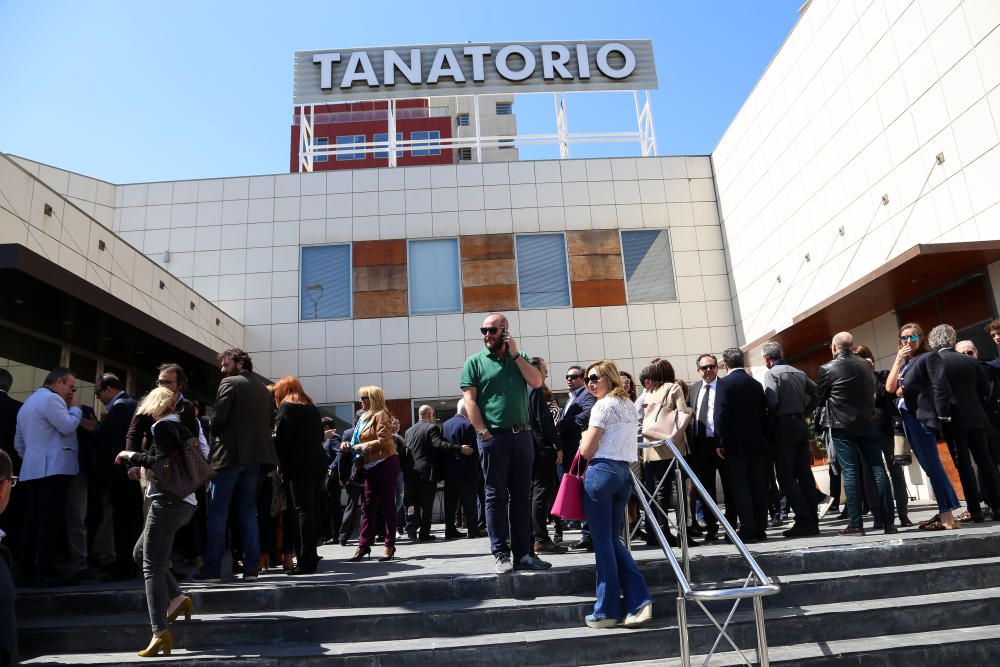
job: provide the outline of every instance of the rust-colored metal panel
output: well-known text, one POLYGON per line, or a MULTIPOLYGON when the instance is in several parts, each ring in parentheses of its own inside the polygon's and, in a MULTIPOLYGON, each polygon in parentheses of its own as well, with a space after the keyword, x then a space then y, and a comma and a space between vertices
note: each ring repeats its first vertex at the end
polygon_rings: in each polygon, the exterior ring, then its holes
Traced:
POLYGON ((463 292, 463 302, 465 312, 503 312, 517 309, 517 302, 516 285, 486 285, 487 286, 464 287, 463 292))
POLYGON ((462 262, 462 281, 463 287, 468 287, 494 285, 516 285, 516 277, 515 261, 511 259, 495 259, 493 260, 474 260, 462 262))
POLYGON ((579 230, 577 231, 568 231, 566 235, 568 252, 569 256, 592 255, 621 255, 620 239, 617 230, 579 230))
POLYGON ((363 292, 354 294, 354 319, 361 319, 383 317, 399 317, 408 315, 407 291, 397 291, 363 292))
POLYGON ((615 280, 572 281, 571 286, 574 307, 587 307, 626 305, 626 297, 624 280, 619 279, 615 280))
POLYGON ((587 255, 583 256, 570 256, 570 277, 572 281, 585 281, 619 279, 623 279, 623 269, 621 257, 617 255, 587 255))
POLYGON ((354 293, 385 291, 398 291, 401 287, 405 294, 407 286, 406 265, 398 265, 392 266, 381 265, 377 266, 355 266, 353 272, 354 293))
POLYGON ((491 234, 489 235, 472 235, 460 237, 460 252, 463 263, 467 260, 514 259, 513 234, 491 234))
POLYGON ((406 239, 395 239, 393 240, 371 241, 357 241, 352 244, 352 263, 354 267, 384 265, 405 265, 407 260, 406 239))

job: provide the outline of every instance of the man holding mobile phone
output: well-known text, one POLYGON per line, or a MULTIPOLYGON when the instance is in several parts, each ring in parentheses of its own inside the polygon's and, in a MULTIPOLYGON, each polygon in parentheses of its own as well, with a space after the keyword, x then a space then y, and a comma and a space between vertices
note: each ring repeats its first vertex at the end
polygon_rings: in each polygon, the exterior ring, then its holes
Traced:
POLYGON ((543 384, 542 374, 530 364, 530 359, 518 349, 516 341, 510 334, 507 318, 498 312, 486 317, 480 330, 484 341, 484 349, 466 360, 460 382, 468 418, 476 430, 486 489, 486 521, 497 575, 514 570, 548 570, 552 565, 536 557, 531 550, 530 512, 531 506, 530 492, 534 451, 528 408, 528 387, 537 388, 543 384))

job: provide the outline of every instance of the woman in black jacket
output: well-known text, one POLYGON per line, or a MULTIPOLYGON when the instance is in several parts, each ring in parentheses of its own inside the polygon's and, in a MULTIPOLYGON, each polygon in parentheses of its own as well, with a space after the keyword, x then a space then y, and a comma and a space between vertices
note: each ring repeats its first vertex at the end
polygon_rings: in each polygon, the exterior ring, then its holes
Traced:
POLYGON ((945 376, 942 362, 938 353, 929 350, 922 328, 918 324, 910 323, 901 327, 899 334, 899 351, 886 381, 886 390, 897 396, 897 406, 902 417, 904 430, 913 452, 929 479, 940 511, 934 519, 920 524, 922 530, 946 530, 960 528, 960 523, 953 517, 953 511, 960 507, 955 491, 942 465, 937 446, 942 423, 950 421, 950 387, 945 376))
POLYGON ((298 519, 298 561, 294 569, 286 572, 291 575, 311 574, 316 572, 319 559, 317 552, 317 516, 319 496, 328 463, 323 447, 324 435, 321 416, 312 399, 307 395, 298 379, 289 375, 280 379, 274 386, 275 404, 279 407, 275 425, 275 446, 280 462, 280 473, 290 487, 291 497, 298 519))
MULTIPOLYGON (((173 639, 169 624, 183 613, 188 621, 192 613, 192 601, 180 589, 168 566, 176 532, 190 521, 198 505, 193 492, 185 498, 174 498, 157 488, 155 478, 150 474, 146 494, 150 502, 142 534, 136 544, 133 553, 135 561, 143 570, 147 603, 153 634, 149 646, 137 654, 142 657, 152 657, 162 651, 165 657, 171 654, 173 639)), ((116 456, 116 463, 130 465, 129 477, 138 479, 138 467, 152 468, 159 462, 179 452, 193 435, 181 422, 181 418, 175 411, 178 396, 167 387, 158 387, 149 393, 138 406, 136 416, 147 415, 155 421, 151 427, 152 441, 147 453, 122 451, 116 456)))

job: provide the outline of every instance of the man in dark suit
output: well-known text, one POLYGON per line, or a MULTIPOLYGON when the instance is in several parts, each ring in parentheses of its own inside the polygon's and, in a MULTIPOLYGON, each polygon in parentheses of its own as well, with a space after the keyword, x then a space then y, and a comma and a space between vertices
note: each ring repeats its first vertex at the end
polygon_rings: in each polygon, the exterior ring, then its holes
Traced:
MULTIPOLYGON (((554 422, 552 409, 546 395, 551 399, 551 393, 543 383, 542 387, 529 389, 528 398, 529 415, 535 452, 532 471, 532 499, 531 524, 533 539, 532 550, 536 553, 565 553, 568 549, 554 542, 549 536, 547 528, 547 520, 558 490, 557 465, 563 461, 559 438, 554 422)), ((531 363, 542 373, 543 379, 548 377, 548 363, 540 357, 533 357, 531 363)))
MULTIPOLYGON (((354 468, 353 449, 346 450, 338 448, 330 467, 331 471, 336 470, 339 483, 344 490, 347 498, 340 527, 339 540, 340 546, 346 546, 360 520, 361 496, 363 492, 363 485, 351 481, 352 473, 354 468)), ((352 443, 356 428, 352 427, 345 430, 341 440, 344 443, 352 443)), ((358 410, 355 415, 355 424, 360 418, 364 410, 358 410)))
MULTIPOLYGON (((582 366, 574 365, 567 370, 566 382, 569 393, 567 401, 563 408, 562 415, 557 424, 561 443, 564 467, 570 466, 578 450, 583 431, 589 424, 590 412, 597 398, 587 389, 583 376, 584 372, 582 366)), ((593 546, 586 524, 584 522, 581 539, 573 544, 571 548, 591 550, 593 546)), ((561 533, 561 523, 556 524, 557 533, 561 533)))
POLYGON ((124 384, 116 375, 108 373, 101 376, 95 393, 107 409, 107 413, 100 425, 97 434, 98 474, 107 480, 112 515, 115 552, 116 557, 112 567, 111 580, 126 580, 136 576, 137 569, 132 552, 136 541, 142 530, 143 516, 142 496, 139 482, 128 477, 127 468, 114 464, 115 456, 126 448, 126 438, 137 407, 137 401, 124 391, 124 384))
MULTIPOLYGON (((455 453, 445 456, 443 466, 445 486, 445 512, 446 538, 457 538, 462 537, 477 538, 486 534, 479 531, 477 523, 477 489, 482 477, 482 473, 478 456, 455 453), (464 535, 457 529, 455 518, 459 502, 462 507, 467 531, 464 535)), ((442 428, 444 438, 454 446, 469 446, 474 454, 477 446, 475 428, 467 417, 464 401, 458 400, 456 415, 445 422, 442 428)))
MULTIPOLYGON (((698 373, 701 379, 690 386, 687 398, 688 406, 695 410, 695 416, 688 428, 688 440, 692 445, 692 455, 695 473, 714 501, 718 501, 716 490, 716 475, 721 478, 725 499, 725 517, 731 525, 736 526, 738 522, 736 503, 732 500, 728 485, 728 478, 724 461, 717 454, 717 442, 714 417, 714 410, 717 398, 718 378, 718 359, 713 353, 703 353, 696 360, 698 373)), ((709 511, 704 511, 704 518, 706 525, 705 541, 709 542, 717 539, 718 523, 714 514, 709 511)))
POLYGON ((209 485, 210 500, 208 513, 207 542, 204 568, 195 578, 203 579, 220 579, 227 518, 232 501, 239 525, 244 557, 243 579, 255 579, 259 568, 260 545, 256 511, 256 489, 259 470, 262 464, 278 465, 272 434, 275 409, 273 397, 265 385, 254 375, 251 357, 241 349, 228 349, 218 356, 223 377, 218 390, 211 428, 213 437, 209 459, 217 474, 209 485))
POLYGON ((405 432, 405 453, 404 476, 411 512, 408 518, 406 529, 410 538, 420 541, 430 541, 436 538, 430 533, 434 501, 441 476, 441 458, 448 453, 458 453, 465 456, 471 456, 475 450, 467 445, 453 445, 442 437, 441 430, 436 424, 434 409, 429 405, 422 405, 418 410, 418 421, 405 432))
POLYGON ((714 415, 714 423, 717 442, 717 453, 724 461, 728 476, 729 485, 740 521, 739 537, 746 544, 766 539, 767 513, 769 499, 768 484, 766 425, 766 404, 762 385, 749 376, 744 368, 744 354, 739 348, 729 348, 723 352, 723 363, 730 373, 718 381, 714 415))
MULTIPOLYGON (((13 465, 13 475, 18 476, 22 459, 17 455, 14 445, 17 415, 22 405, 21 401, 11 398, 8 394, 13 384, 12 374, 5 368, 0 368, 0 450, 7 453, 13 465)), ((23 514, 22 506, 19 493, 10 503, 6 512, 0 515, 0 529, 13 534, 20 528, 23 514)))
POLYGON ((982 491, 986 501, 992 509, 993 519, 1000 519, 1000 477, 989 451, 987 430, 988 422, 983 403, 989 398, 990 388, 984 369, 973 357, 957 352, 954 348, 957 336, 954 328, 944 323, 933 328, 927 337, 931 349, 938 351, 944 368, 944 374, 951 388, 951 422, 945 425, 944 436, 957 466, 971 520, 978 523, 986 520, 981 507, 977 478, 972 465, 972 458, 980 471, 983 484, 982 491))
MULTIPOLYGON (((3 542, 5 535, 4 531, 0 529, 0 666, 17 664, 17 627, 15 613, 15 599, 16 593, 12 574, 13 564, 10 552, 3 542)), ((5 451, 0 451, 0 517, 2 517, 9 503, 15 481, 12 460, 5 451)))

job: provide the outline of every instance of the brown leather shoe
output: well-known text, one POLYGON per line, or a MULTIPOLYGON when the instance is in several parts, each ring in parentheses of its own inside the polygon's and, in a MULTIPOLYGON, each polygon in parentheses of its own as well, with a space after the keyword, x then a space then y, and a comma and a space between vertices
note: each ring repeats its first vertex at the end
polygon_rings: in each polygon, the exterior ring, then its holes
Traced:
POLYGON ((838 531, 838 536, 864 536, 865 532, 863 528, 861 529, 851 527, 847 527, 838 531))

